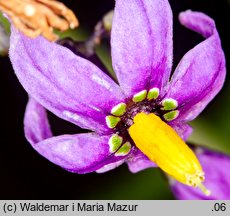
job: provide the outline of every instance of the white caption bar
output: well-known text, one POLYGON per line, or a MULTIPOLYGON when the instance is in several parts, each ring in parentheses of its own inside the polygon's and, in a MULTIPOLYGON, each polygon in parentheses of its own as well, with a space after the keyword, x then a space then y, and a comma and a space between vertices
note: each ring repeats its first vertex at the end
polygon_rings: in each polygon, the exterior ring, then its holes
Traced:
POLYGON ((41 200, 37 201, 19 200, 2 200, 0 203, 0 215, 26 215, 40 215, 44 216, 55 215, 62 215, 79 216, 83 215, 104 216, 116 215, 117 216, 121 215, 132 216, 152 216, 156 215, 165 216, 173 215, 180 216, 195 216, 193 215, 212 216, 216 215, 219 216, 230 216, 230 201, 225 200, 221 201, 176 201, 178 200, 170 201, 149 201, 135 200, 131 201, 125 200, 112 200, 94 201, 60 200, 55 201, 53 200, 41 200))

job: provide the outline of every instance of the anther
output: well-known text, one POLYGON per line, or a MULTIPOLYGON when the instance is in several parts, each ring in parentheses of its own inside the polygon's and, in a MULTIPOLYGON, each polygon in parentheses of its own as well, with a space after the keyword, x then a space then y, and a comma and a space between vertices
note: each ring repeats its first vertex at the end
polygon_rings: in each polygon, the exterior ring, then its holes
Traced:
POLYGON ((108 127, 112 129, 113 128, 115 128, 118 123, 118 121, 119 123, 121 119, 119 117, 111 116, 113 115, 110 115, 106 116, 106 123, 108 127))
POLYGON ((115 153, 115 156, 125 156, 130 152, 131 148, 131 144, 128 142, 124 143, 120 148, 121 149, 117 149, 119 150, 115 153))
POLYGON ((171 111, 163 115, 163 116, 166 121, 171 121, 175 119, 179 116, 179 111, 177 110, 173 110, 175 111, 171 111))
POLYGON ((163 105, 162 110, 167 110, 167 111, 176 109, 178 107, 178 103, 175 99, 169 98, 167 98, 163 100, 162 103, 162 107, 163 105))
POLYGON ((159 88, 154 88, 150 89, 147 95, 147 99, 150 100, 154 99, 154 100, 158 98, 159 94, 159 88))
POLYGON ((143 90, 139 92, 134 95, 132 99, 134 103, 135 101, 135 103, 143 101, 146 97, 147 95, 147 91, 145 90, 143 90))
POLYGON ((112 114, 116 116, 121 116, 125 113, 126 109, 126 104, 124 103, 119 103, 119 104, 113 107, 111 111, 111 115, 112 114))
POLYGON ((121 146, 123 140, 122 137, 118 136, 120 135, 115 134, 111 136, 109 140, 109 150, 112 154, 113 153, 121 146))

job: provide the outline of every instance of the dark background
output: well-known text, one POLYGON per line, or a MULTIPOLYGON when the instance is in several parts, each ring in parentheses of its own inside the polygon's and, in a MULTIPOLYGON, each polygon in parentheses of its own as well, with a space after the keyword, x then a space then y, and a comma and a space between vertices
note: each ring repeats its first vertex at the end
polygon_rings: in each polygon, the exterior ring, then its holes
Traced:
MULTIPOLYGON (((137 174, 133 174, 129 172, 125 164, 116 169, 103 174, 98 174, 94 173, 82 175, 74 174, 70 173, 51 163, 33 150, 29 143, 25 140, 23 130, 23 117, 27 99, 27 95, 15 76, 8 58, 3 56, 0 60, 0 77, 1 82, 0 89, 2 97, 1 100, 1 139, 0 176, 0 198, 3 199, 174 199, 162 174, 156 169, 151 169, 143 171, 137 174)), ((171 0, 170 2, 174 16, 174 67, 183 55, 187 51, 203 39, 200 36, 182 27, 178 22, 177 17, 180 11, 190 9, 204 12, 210 16, 215 20, 222 42, 223 47, 228 62, 230 50, 230 36, 228 32, 230 25, 230 5, 227 0, 212 1, 206 0, 171 0)), ((229 74, 224 88, 215 101, 211 103, 201 117, 207 125, 212 126, 214 131, 218 131, 221 137, 227 136, 224 142, 229 143, 228 135, 230 131, 228 125, 225 121, 230 118, 229 109, 229 74)), ((73 10, 79 19, 80 24, 92 32, 95 24, 105 13, 114 7, 114 0, 70 0, 68 1, 63 1, 67 6, 73 10)), ((71 133, 80 132, 80 129, 61 120, 59 120, 54 116, 50 115, 51 124, 55 134, 71 133)))

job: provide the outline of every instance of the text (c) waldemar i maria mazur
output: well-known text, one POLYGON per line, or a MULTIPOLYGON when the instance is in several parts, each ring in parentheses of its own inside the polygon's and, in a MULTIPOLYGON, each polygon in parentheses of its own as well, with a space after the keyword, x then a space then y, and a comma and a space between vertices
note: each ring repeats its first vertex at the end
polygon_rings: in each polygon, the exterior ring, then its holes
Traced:
POLYGON ((81 203, 77 203, 76 206, 76 211, 137 211, 137 209, 138 205, 128 204, 119 204, 115 203, 99 204, 100 203, 93 204, 81 203))

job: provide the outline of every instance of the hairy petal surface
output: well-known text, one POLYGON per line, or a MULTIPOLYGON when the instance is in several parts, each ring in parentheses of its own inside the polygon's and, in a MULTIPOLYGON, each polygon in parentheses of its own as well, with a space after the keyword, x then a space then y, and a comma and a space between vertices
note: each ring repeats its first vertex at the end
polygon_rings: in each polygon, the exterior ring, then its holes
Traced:
POLYGON ((168 80, 170 74, 172 61, 172 15, 170 6, 167 0, 124 0, 116 0, 111 39, 112 57, 113 66, 121 86, 128 97, 132 97, 132 95, 144 89, 155 87, 161 88, 168 80))
POLYGON ((28 93, 38 102, 46 108, 61 118, 71 122, 83 128, 86 128, 103 134, 109 132, 105 121, 105 117, 110 111, 112 107, 124 100, 123 96, 118 85, 117 85, 97 67, 85 59, 77 56, 66 48, 48 41, 42 37, 31 39, 23 35, 12 28, 10 52, 11 61, 16 74, 19 80, 28 93))
POLYGON ((185 55, 177 67, 168 87, 166 97, 177 99, 180 112, 179 119, 186 121, 190 121, 194 119, 206 106, 215 96, 220 90, 222 88, 226 72, 225 59, 223 51, 222 51, 220 39, 216 29, 214 21, 211 18, 204 14, 199 12, 193 12, 189 10, 180 14, 179 18, 181 23, 188 28, 197 32, 204 36, 207 39, 196 46, 185 55))
POLYGON ((230 157, 226 155, 205 150, 199 150, 197 153, 198 158, 202 166, 205 173, 205 179, 204 183, 207 188, 211 191, 211 195, 207 197, 197 188, 189 187, 178 182, 173 182, 171 186, 176 198, 184 200, 208 200, 206 199, 215 200, 230 200, 230 181, 229 183, 230 175, 230 157))

